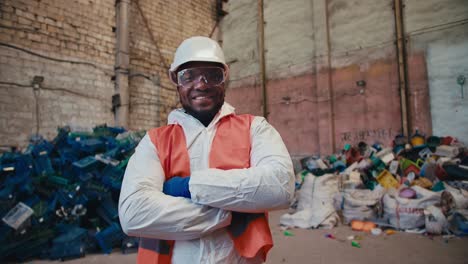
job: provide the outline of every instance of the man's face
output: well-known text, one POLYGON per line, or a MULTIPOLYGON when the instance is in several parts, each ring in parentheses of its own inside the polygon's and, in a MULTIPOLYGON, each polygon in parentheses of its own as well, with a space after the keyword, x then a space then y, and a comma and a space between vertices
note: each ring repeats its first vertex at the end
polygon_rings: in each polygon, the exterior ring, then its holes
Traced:
MULTIPOLYGON (((203 75, 195 79, 188 84, 184 85, 178 84, 177 87, 181 104, 187 112, 198 119, 212 119, 216 114, 224 103, 225 91, 225 82, 213 86, 203 75)), ((183 65, 178 69, 177 74, 181 76, 181 78, 193 78, 193 76, 185 76, 183 73, 189 74, 191 72, 199 72, 198 68, 207 74, 210 74, 210 68, 204 68, 207 67, 216 67, 222 69, 222 65, 210 62, 190 62, 183 65), (194 69, 189 71, 186 69, 194 69)), ((211 68, 215 71, 219 71, 219 69, 211 68)))

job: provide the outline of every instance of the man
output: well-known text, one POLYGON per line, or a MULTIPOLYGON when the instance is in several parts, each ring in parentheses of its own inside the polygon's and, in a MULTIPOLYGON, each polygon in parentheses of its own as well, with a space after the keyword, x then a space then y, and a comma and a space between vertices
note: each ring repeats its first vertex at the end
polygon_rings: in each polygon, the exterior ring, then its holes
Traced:
POLYGON ((138 258, 138 263, 262 263, 272 245, 271 234, 268 225, 266 211, 288 207, 294 191, 294 177, 291 159, 279 134, 264 118, 247 115, 236 115, 232 106, 224 102, 226 81, 229 70, 222 51, 217 42, 205 37, 193 37, 184 41, 177 49, 170 71, 170 77, 176 85, 183 108, 172 111, 167 119, 170 125, 150 130, 137 147, 128 164, 122 185, 119 203, 119 214, 122 228, 128 235, 141 237, 138 258))

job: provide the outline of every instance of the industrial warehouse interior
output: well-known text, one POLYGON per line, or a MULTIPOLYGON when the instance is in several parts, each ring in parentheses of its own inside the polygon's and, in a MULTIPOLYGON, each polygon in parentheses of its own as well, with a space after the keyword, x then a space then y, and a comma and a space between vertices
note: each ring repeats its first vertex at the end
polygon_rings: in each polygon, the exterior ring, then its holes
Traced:
POLYGON ((468 27, 468 0, 42 0, 0 0, 0 263, 266 263, 270 264, 291 263, 468 263, 468 27))

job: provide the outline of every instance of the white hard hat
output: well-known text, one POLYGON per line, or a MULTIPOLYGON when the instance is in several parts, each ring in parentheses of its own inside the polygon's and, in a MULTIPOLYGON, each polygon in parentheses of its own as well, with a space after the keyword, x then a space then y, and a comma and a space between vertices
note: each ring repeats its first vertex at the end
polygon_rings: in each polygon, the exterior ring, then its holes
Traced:
POLYGON ((225 61, 224 54, 221 48, 217 42, 207 37, 200 36, 196 36, 187 39, 183 41, 177 49, 174 56, 174 60, 170 68, 170 73, 175 73, 180 65, 188 62, 195 61, 214 62, 218 63, 223 64, 226 71, 227 72, 229 68, 225 61))

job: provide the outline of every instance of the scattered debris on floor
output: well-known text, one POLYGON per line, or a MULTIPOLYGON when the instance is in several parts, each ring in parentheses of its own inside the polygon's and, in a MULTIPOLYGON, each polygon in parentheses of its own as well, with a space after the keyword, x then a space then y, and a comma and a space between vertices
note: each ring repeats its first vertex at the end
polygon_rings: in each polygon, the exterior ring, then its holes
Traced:
POLYGON ((361 246, 359 242, 353 240, 352 242, 351 240, 351 244, 352 246, 357 248, 361 248, 361 246))

